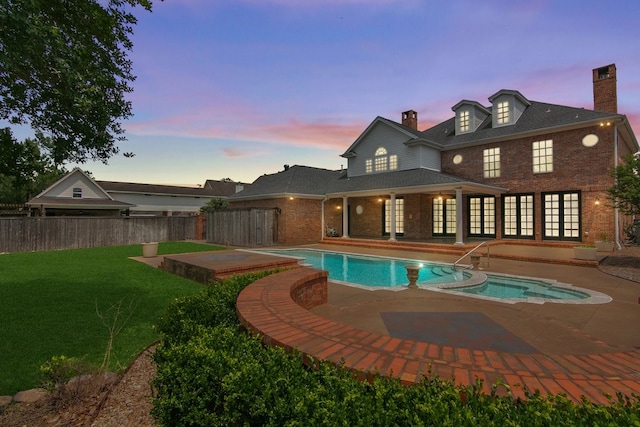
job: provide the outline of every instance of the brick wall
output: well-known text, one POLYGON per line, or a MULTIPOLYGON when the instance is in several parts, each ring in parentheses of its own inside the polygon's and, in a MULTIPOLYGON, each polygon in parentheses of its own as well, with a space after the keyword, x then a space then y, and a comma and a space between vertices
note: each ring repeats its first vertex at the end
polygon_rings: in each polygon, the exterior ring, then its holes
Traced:
MULTIPOLYGON (((479 182, 509 188, 509 194, 534 193, 535 207, 536 240, 541 240, 542 226, 542 202, 541 193, 552 191, 581 191, 582 205, 582 228, 584 241, 593 241, 601 232, 613 230, 613 209, 606 204, 607 196, 606 189, 612 185, 613 181, 609 174, 613 166, 614 153, 613 142, 613 126, 595 126, 591 128, 552 133, 545 135, 443 152, 442 157, 442 172, 451 174, 479 182), (553 172, 534 174, 532 168, 532 142, 546 139, 553 139, 553 172), (500 146, 501 177, 487 179, 483 177, 483 149, 500 146), (600 141, 593 147, 583 147, 581 138, 590 133, 597 135, 600 141), (458 154, 462 155, 463 161, 456 166, 453 162, 453 157, 458 154), (601 201, 599 205, 595 205, 597 200, 601 201)), ((501 216, 501 207, 498 199, 496 215, 501 216)))

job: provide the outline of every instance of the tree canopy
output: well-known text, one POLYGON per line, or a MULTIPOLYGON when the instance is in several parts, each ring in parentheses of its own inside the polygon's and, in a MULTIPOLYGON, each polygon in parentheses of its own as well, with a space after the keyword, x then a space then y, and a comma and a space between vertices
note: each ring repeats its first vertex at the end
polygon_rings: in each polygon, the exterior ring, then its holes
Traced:
POLYGON ((151 0, 1 0, 0 5, 0 108, 0 119, 12 125, 27 125, 51 139, 50 157, 57 166, 67 162, 83 162, 87 160, 98 160, 106 163, 109 158, 118 153, 117 142, 124 139, 121 121, 131 116, 131 102, 124 98, 132 89, 131 84, 134 80, 131 61, 126 57, 132 46, 130 36, 137 21, 130 10, 138 5, 151 11, 151 0))
POLYGON ((618 208, 622 214, 629 215, 640 215, 640 156, 632 155, 625 156, 624 162, 612 170, 611 174, 615 181, 614 185, 608 189, 609 199, 614 207, 618 208))
POLYGON ((44 189, 62 177, 67 172, 62 168, 56 167, 46 153, 41 152, 40 147, 51 143, 41 134, 37 133, 35 139, 28 139, 23 142, 18 142, 13 138, 9 129, 0 129, 0 203, 24 203, 44 189))

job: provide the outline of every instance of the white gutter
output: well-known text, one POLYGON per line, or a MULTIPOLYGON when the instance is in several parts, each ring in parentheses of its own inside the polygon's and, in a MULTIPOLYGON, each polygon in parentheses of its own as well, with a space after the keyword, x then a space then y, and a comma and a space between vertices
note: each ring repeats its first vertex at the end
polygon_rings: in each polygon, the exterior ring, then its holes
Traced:
POLYGON ((325 231, 325 202, 329 199, 327 198, 329 197, 325 196, 321 204, 321 234, 320 241, 324 241, 325 231))
MULTIPOLYGON (((615 241, 616 249, 621 250, 620 238, 619 235, 620 231, 619 216, 619 208, 616 200, 614 203, 614 213, 615 217, 614 219, 615 241)), ((614 171, 618 165, 618 126, 626 121, 626 116, 620 123, 616 123, 614 126, 614 171)), ((614 185, 617 185, 617 172, 614 176, 614 185)))

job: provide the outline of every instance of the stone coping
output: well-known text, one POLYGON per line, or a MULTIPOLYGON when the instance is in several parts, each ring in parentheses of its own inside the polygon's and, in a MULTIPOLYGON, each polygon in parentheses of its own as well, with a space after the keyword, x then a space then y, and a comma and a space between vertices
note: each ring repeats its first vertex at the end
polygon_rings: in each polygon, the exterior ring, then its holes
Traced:
MULTIPOLYGON (((300 352, 306 363, 319 359, 339 364, 353 371, 360 380, 369 380, 378 375, 399 378, 404 385, 416 384, 426 377, 436 376, 453 380, 456 384, 468 386, 482 379, 484 392, 490 393, 492 385, 499 381, 509 386, 513 397, 525 398, 524 389, 544 393, 563 393, 576 402, 584 395, 593 403, 608 404, 605 393, 615 396, 618 391, 627 395, 640 394, 640 350, 601 354, 571 355, 522 354, 460 348, 392 337, 356 328, 318 316, 304 308, 300 303, 308 308, 326 302, 327 272, 305 267, 270 275, 247 286, 240 294, 237 301, 237 313, 241 323, 251 332, 261 337, 264 344, 283 347, 287 350, 300 352)), ((498 393, 506 394, 506 387, 498 387, 498 393)))

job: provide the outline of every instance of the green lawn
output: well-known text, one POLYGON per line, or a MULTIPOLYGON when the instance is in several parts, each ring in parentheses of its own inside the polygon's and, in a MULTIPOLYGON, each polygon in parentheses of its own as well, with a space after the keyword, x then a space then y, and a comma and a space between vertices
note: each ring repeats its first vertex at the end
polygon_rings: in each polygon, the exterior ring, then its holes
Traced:
MULTIPOLYGON (((102 362, 108 343, 110 327, 124 325, 115 338, 109 366, 111 371, 122 371, 138 353, 158 339, 155 324, 170 302, 177 297, 195 293, 202 289, 201 285, 127 258, 142 255, 141 245, 126 246, 0 255, 0 395, 9 395, 21 390, 39 386, 42 380, 39 369, 43 362, 60 355, 79 358, 88 363, 99 366, 102 362), (116 306, 120 306, 120 314, 116 316, 116 306)), ((223 248, 189 242, 166 242, 159 245, 158 253, 163 254, 217 250, 223 248)))

